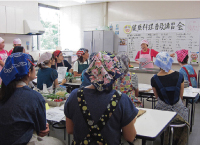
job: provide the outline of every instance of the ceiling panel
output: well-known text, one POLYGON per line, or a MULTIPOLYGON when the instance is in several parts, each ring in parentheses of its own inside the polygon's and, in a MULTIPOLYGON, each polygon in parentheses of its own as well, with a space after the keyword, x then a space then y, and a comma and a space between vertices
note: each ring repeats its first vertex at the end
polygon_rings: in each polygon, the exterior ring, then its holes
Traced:
POLYGON ((88 0, 51 0, 53 1, 45 0, 38 0, 39 3, 52 6, 57 7, 64 7, 77 5, 81 5, 95 3, 106 2, 106 0, 97 0, 99 1, 95 0, 94 1, 88 0))

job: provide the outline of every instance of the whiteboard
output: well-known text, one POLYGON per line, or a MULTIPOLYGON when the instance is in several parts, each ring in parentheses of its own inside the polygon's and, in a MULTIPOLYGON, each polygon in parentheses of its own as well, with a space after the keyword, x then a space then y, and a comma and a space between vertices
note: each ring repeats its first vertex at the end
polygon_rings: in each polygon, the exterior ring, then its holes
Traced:
MULTIPOLYGON (((109 23, 110 30, 114 30, 118 42, 115 43, 119 43, 117 50, 123 51, 121 50, 127 51, 127 52, 131 61, 134 62, 137 52, 141 50, 140 44, 141 40, 146 39, 150 42, 148 48, 153 49, 159 52, 168 52, 169 54, 174 53, 178 50, 182 49, 186 49, 189 50, 189 57, 191 60, 190 54, 194 54, 194 53, 198 55, 197 58, 196 64, 198 64, 199 60, 199 52, 200 48, 199 44, 200 40, 200 19, 173 19, 169 20, 159 20, 149 21, 117 22, 113 22, 109 23), (120 45, 120 40, 123 40, 127 40, 127 41, 125 46, 120 45)), ((174 59, 174 63, 178 63, 176 56, 174 59)))

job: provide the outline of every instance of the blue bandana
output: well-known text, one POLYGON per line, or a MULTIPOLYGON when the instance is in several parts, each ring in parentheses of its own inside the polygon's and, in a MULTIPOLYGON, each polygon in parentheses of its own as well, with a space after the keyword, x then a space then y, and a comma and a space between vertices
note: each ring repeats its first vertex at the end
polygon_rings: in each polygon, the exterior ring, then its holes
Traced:
POLYGON ((32 63, 32 59, 30 55, 28 54, 23 53, 19 52, 20 53, 14 53, 9 56, 8 57, 2 70, 0 73, 0 76, 3 82, 6 86, 12 81, 15 80, 19 80, 21 79, 28 74, 30 67, 31 69, 32 63))
POLYGON ((171 56, 167 53, 165 52, 161 52, 156 55, 156 59, 154 64, 161 68, 162 69, 166 72, 168 72, 171 68, 173 61, 172 57, 169 57, 171 56))

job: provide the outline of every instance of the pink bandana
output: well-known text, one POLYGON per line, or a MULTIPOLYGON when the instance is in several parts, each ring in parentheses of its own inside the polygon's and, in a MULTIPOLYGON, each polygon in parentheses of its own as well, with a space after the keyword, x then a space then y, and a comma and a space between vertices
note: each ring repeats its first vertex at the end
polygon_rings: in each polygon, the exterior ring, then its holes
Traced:
POLYGON ((175 52, 177 55, 177 59, 179 62, 183 62, 184 58, 188 55, 188 50, 182 49, 180 50, 179 50, 175 52))

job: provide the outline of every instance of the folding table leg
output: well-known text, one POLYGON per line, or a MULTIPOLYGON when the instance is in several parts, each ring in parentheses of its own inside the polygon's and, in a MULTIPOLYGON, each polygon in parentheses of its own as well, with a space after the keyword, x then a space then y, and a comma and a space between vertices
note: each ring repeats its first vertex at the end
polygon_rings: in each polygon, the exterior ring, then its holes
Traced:
POLYGON ((142 139, 142 145, 146 145, 146 140, 144 139, 142 139))
POLYGON ((70 145, 70 134, 68 134, 68 145, 70 145))

